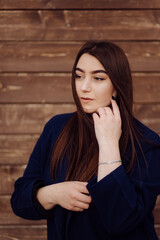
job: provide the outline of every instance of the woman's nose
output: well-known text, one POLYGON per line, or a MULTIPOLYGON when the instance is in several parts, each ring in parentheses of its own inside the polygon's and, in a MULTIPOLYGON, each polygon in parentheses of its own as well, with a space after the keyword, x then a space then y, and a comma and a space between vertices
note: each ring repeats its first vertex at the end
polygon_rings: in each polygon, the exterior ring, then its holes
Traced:
POLYGON ((89 79, 84 79, 84 80, 81 86, 81 91, 86 91, 84 92, 89 91, 91 90, 91 86, 90 81, 89 79))

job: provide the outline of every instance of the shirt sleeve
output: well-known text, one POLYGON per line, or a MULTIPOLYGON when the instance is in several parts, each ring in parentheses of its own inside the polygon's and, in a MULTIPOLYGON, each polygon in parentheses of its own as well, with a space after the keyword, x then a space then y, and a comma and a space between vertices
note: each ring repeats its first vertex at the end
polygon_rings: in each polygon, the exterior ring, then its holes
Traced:
MULTIPOLYGON (((107 175, 98 182, 97 181, 97 177, 94 178, 88 183, 87 188, 91 196, 101 220, 104 226, 108 233, 112 235, 124 234, 132 230, 144 220, 148 213, 153 211, 156 201, 158 194, 160 194, 160 148, 155 148, 145 154, 146 159, 148 163, 148 174, 142 169, 143 172, 141 181, 134 173, 133 177, 128 175, 122 165, 109 174, 107 175)), ((140 164, 143 160, 142 157, 139 157, 140 164)))
POLYGON ((47 127, 46 125, 35 146, 29 159, 29 161, 24 173, 22 177, 21 177, 15 182, 15 186, 14 191, 11 198, 11 205, 14 213, 19 216, 26 219, 35 220, 43 219, 45 217, 40 214, 40 213, 35 206, 33 199, 33 189, 36 183, 39 182, 44 182, 43 176, 44 174, 44 164, 47 159, 49 155, 50 147, 51 147, 49 143, 49 132, 47 127))

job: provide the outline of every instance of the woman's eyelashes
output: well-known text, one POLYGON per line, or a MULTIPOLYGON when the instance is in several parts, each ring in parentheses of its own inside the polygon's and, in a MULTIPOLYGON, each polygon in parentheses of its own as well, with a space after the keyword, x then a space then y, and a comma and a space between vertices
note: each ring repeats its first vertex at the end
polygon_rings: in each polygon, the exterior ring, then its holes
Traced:
MULTIPOLYGON (((95 79, 97 81, 101 81, 105 80, 105 78, 99 77, 93 77, 93 79, 95 79)), ((76 73, 75 78, 79 79, 83 79, 84 77, 80 75, 77 75, 76 73)))
POLYGON ((94 78, 99 81, 105 80, 105 78, 97 77, 94 78))
POLYGON ((75 74, 75 78, 79 78, 78 79, 82 78, 82 76, 75 74))

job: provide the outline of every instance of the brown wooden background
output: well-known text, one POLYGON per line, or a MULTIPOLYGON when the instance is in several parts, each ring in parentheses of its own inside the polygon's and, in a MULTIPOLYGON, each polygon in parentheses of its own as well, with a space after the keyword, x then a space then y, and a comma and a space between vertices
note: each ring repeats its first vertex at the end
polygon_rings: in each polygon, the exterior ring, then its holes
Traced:
MULTIPOLYGON (((89 39, 106 39, 111 40, 120 45, 125 51, 129 59, 133 73, 134 87, 134 108, 136 117, 155 131, 160 134, 160 0, 112 0, 108 1, 104 0, 83 0, 79 1, 69 0, 0 0, 0 240, 7 240, 12 239, 25 240, 46 239, 46 226, 44 221, 29 221, 18 218, 12 213, 9 202, 15 179, 22 175, 33 147, 47 120, 57 113, 70 112, 75 109, 71 93, 70 81, 71 77, 71 69, 77 51, 84 42, 89 39)), ((160 238, 160 197, 158 197, 155 212, 154 210, 156 230, 160 238)))

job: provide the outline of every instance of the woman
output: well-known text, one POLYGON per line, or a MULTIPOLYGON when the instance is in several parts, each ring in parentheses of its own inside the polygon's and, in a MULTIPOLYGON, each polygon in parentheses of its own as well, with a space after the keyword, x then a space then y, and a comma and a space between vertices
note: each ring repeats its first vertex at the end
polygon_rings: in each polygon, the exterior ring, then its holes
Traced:
POLYGON ((48 240, 70 240, 81 239, 86 240, 90 239, 95 240, 133 240, 137 239, 152 240, 158 239, 154 229, 154 220, 152 212, 154 208, 157 196, 160 192, 160 139, 158 135, 135 118, 132 111, 133 101, 131 72, 128 61, 122 49, 110 42, 104 41, 88 41, 80 50, 75 61, 72 72, 72 86, 73 96, 78 110, 73 113, 57 115, 48 121, 30 157, 29 162, 23 176, 16 181, 15 190, 11 199, 12 208, 16 215, 28 219, 47 219, 48 233, 48 240))

